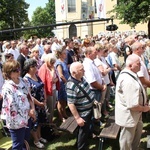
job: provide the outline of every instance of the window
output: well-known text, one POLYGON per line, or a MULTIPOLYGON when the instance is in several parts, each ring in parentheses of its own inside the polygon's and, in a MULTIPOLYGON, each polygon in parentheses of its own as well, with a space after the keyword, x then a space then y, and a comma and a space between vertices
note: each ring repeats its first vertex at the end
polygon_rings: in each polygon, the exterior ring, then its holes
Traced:
POLYGON ((76 0, 68 0, 68 12, 76 12, 76 0))

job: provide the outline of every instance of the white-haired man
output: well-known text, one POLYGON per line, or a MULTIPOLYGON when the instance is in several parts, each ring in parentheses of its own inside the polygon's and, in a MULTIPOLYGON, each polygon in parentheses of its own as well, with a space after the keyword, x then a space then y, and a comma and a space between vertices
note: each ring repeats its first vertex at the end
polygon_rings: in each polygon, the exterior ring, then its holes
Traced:
POLYGON ((92 108, 93 104, 94 96, 93 92, 90 90, 90 86, 89 85, 83 77, 84 75, 84 68, 82 64, 78 62, 75 62, 70 65, 70 69, 71 77, 70 77, 66 87, 67 95, 67 99, 68 105, 79 127, 78 126, 77 143, 77 149, 80 150, 87 150, 88 148, 88 140, 87 140, 90 130, 91 121, 92 113, 92 108), (91 100, 88 99, 84 93, 80 90, 78 86, 79 86, 84 89, 91 99, 91 100))
POLYGON ((147 100, 145 90, 137 75, 137 73, 140 69, 141 64, 140 61, 139 57, 135 55, 129 55, 126 60, 126 68, 121 72, 117 81, 116 89, 115 102, 115 121, 120 127, 121 125, 121 130, 119 142, 120 142, 120 150, 137 150, 139 145, 143 127, 142 116, 142 112, 146 112, 150 110, 150 106, 147 105, 147 100))

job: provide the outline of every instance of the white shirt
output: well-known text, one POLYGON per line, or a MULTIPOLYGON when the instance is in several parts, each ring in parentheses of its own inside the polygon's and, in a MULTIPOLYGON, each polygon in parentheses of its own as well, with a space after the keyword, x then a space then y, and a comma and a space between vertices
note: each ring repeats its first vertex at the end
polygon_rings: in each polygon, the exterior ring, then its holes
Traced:
POLYGON ((38 47, 39 51, 40 58, 43 54, 44 52, 44 50, 42 46, 37 44, 36 46, 38 47))
POLYGON ((61 47, 59 44, 54 42, 51 47, 52 54, 53 52, 55 55, 55 51, 61 47))
MULTIPOLYGON (((108 65, 104 57, 99 58, 101 59, 97 58, 95 59, 94 62, 95 63, 97 67, 102 66, 103 66, 104 69, 107 69, 108 67, 108 65)), ((106 85, 110 83, 109 75, 107 74, 104 76, 103 77, 104 81, 106 85)))
POLYGON ((131 54, 134 55, 138 56, 139 57, 140 61, 141 65, 140 71, 136 74, 138 74, 138 77, 144 77, 148 80, 150 80, 148 72, 144 62, 142 61, 141 56, 140 58, 139 56, 135 54, 131 54))
MULTIPOLYGON (((85 71, 84 75, 87 82, 90 84, 96 81, 100 83, 101 85, 103 81, 102 78, 102 76, 99 70, 92 60, 88 58, 85 58, 83 62, 84 69, 85 71)), ((91 86, 90 87, 91 89, 95 89, 91 86)))
POLYGON ((139 79, 135 73, 127 69, 124 69, 120 74, 118 78, 116 87, 115 104, 115 123, 123 127, 135 127, 140 119, 142 114, 142 112, 137 111, 133 111, 130 109, 136 106, 139 105, 143 106, 144 103, 144 106, 147 100, 145 90, 142 85, 139 79), (123 72, 127 72, 134 76, 136 79, 136 81, 133 77, 126 73, 121 73, 123 72))
POLYGON ((9 49, 8 53, 10 53, 14 55, 14 59, 17 60, 17 59, 20 54, 19 50, 17 49, 11 49, 13 48, 9 49))

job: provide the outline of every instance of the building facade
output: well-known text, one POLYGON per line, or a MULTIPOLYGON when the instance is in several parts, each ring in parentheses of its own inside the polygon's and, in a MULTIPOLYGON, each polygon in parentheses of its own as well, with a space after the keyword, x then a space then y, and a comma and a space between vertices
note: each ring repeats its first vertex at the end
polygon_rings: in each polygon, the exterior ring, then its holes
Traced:
MULTIPOLYGON (((56 23, 60 23, 71 22, 86 20, 94 19, 98 19, 98 15, 96 5, 96 0, 55 0, 56 19, 56 23)), ((63 26, 57 26, 54 30, 55 35, 59 38, 67 38, 67 37, 71 38, 77 36, 79 36, 84 39, 85 35, 92 35, 94 36, 106 32, 106 26, 112 23, 109 21, 110 22, 103 21, 104 22, 84 23, 78 24, 74 24, 63 26)), ((117 32, 121 32, 134 31, 138 32, 139 31, 143 31, 147 33, 147 24, 138 24, 133 30, 129 25, 123 24, 119 24, 120 20, 115 20, 113 21, 118 27, 118 28, 117 32)), ((113 14, 107 14, 107 12, 113 9, 113 6, 117 4, 117 0, 101 0, 99 1, 104 1, 104 4, 105 8, 99 8, 101 9, 105 9, 106 14, 105 17, 106 18, 111 18, 109 17, 113 14)))

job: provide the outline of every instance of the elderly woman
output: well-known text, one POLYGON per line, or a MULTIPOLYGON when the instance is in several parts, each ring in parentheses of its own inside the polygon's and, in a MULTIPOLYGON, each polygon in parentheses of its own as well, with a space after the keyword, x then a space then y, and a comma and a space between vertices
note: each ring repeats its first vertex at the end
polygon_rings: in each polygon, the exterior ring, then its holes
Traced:
POLYGON ((31 93, 32 97, 34 97, 35 108, 37 116, 37 120, 34 124, 33 122, 32 130, 33 129, 31 133, 32 133, 34 139, 34 143, 36 147, 40 148, 44 148, 44 145, 41 143, 47 143, 46 139, 43 139, 41 136, 41 123, 45 123, 47 119, 46 116, 45 108, 44 106, 46 102, 45 94, 44 89, 44 85, 43 83, 36 73, 37 71, 37 63, 35 59, 31 58, 32 59, 27 59, 24 64, 24 72, 26 72, 24 79, 26 79, 28 81, 30 89, 31 89, 31 93))
POLYGON ((20 79, 20 66, 18 61, 13 60, 11 61, 7 61, 3 66, 3 73, 5 78, 5 82, 2 89, 3 101, 2 109, 2 113, 3 119, 7 120, 6 121, 6 124, 10 132, 12 141, 12 150, 22 150, 23 148, 25 138, 27 141, 29 137, 29 130, 30 129, 26 128, 28 124, 28 120, 30 116, 34 118, 35 120, 34 107, 27 84, 26 83, 21 77, 20 79))
POLYGON ((31 53, 30 57, 34 58, 37 62, 37 68, 39 69, 41 67, 42 63, 41 59, 38 57, 40 57, 39 54, 39 47, 35 46, 31 51, 31 53))
POLYGON ((45 86, 46 95, 47 99, 47 107, 50 114, 48 119, 51 124, 53 121, 54 111, 56 104, 56 90, 59 90, 59 85, 60 87, 59 80, 56 69, 55 69, 54 65, 56 61, 56 60, 55 56, 51 53, 50 53, 45 56, 44 61, 45 62, 40 68, 38 71, 38 74, 41 79, 43 82, 45 86))
POLYGON ((64 122, 67 117, 66 111, 65 106, 66 108, 67 95, 65 87, 65 83, 66 84, 69 77, 70 76, 69 73, 68 67, 65 61, 67 55, 66 54, 65 46, 64 45, 61 49, 57 49, 56 54, 56 55, 58 59, 56 62, 56 67, 58 72, 60 83, 60 90, 58 92, 58 101, 57 108, 59 113, 60 119, 64 122))

